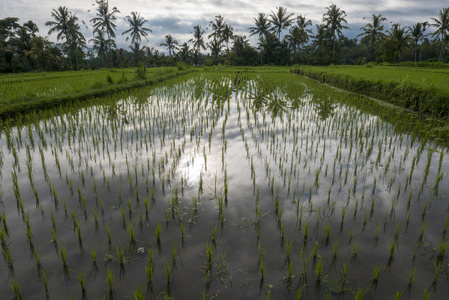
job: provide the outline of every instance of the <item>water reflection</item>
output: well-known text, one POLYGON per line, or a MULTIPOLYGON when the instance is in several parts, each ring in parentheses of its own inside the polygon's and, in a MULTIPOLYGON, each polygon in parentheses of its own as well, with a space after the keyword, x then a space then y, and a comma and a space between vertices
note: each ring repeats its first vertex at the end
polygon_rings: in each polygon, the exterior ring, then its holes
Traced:
POLYGON ((319 116, 320 116, 321 120, 325 121, 326 119, 334 114, 335 109, 337 105, 330 97, 330 95, 328 98, 324 98, 313 96, 312 98, 312 102, 315 106, 316 111, 319 116))
POLYGON ((300 108, 303 104, 307 94, 305 89, 290 88, 289 86, 280 86, 268 85, 264 82, 260 80, 254 80, 249 84, 254 87, 254 91, 250 94, 249 98, 252 102, 253 107, 258 111, 263 110, 272 114, 272 118, 278 117, 282 118, 283 114, 288 110, 295 110, 300 108))
MULTIPOLYGON (((266 298, 269 292, 273 299, 294 298, 301 292, 311 299, 321 299, 326 292, 344 298, 360 286, 371 287, 373 270, 382 265, 381 277, 372 296, 378 298, 391 298, 397 287, 408 285, 402 270, 417 265, 416 294, 428 287, 434 277, 434 257, 447 258, 447 253, 437 254, 441 240, 445 244, 446 188, 437 181, 449 173, 447 149, 421 140, 406 130, 400 131, 380 118, 338 100, 338 94, 324 94, 292 75, 216 73, 195 75, 151 88, 139 90, 77 110, 61 110, 63 114, 11 129, 0 138, 1 156, 0 183, 3 191, 0 236, 7 268, 0 270, 0 279, 7 283, 14 274, 26 298, 47 297, 34 268, 39 264, 48 275, 50 296, 82 297, 79 282, 73 279, 85 273, 86 294, 93 298, 102 298, 110 294, 118 299, 131 297, 137 283, 147 286, 145 297, 150 298, 165 294, 179 298, 219 297, 233 299, 266 298), (321 281, 316 280, 318 266, 323 267, 321 281), (93 249, 99 263, 93 259, 93 249)), ((13 296, 7 284, 0 286, 0 294, 13 296)), ((445 285, 434 286, 442 295, 449 292, 445 285)))

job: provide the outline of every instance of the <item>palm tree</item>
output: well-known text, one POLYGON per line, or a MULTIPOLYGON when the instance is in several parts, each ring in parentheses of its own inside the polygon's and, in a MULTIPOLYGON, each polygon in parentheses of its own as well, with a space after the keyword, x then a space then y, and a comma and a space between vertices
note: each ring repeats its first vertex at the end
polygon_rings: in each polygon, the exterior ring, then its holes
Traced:
POLYGON ((13 37, 14 35, 15 30, 16 30, 21 27, 20 26, 19 22, 18 24, 19 18, 15 17, 6 17, 8 18, 0 19, 0 43, 5 43, 7 39, 13 37))
POLYGON ((220 56, 222 49, 222 42, 220 41, 216 38, 214 38, 211 43, 208 44, 209 49, 211 50, 211 54, 215 61, 217 61, 219 56, 220 56))
POLYGON ((312 44, 314 48, 315 56, 319 61, 320 64, 324 64, 328 62, 328 44, 330 33, 330 32, 326 26, 327 25, 321 24, 317 24, 316 27, 316 33, 313 37, 313 41, 312 44))
POLYGON ((289 14, 287 14, 287 9, 281 6, 279 8, 278 6, 276 13, 272 11, 270 16, 271 18, 270 23, 273 25, 274 31, 278 36, 279 41, 280 39, 282 30, 287 28, 291 25, 293 21, 292 16, 293 18, 293 13, 289 14))
POLYGON ((246 49, 250 47, 251 47, 247 38, 245 37, 247 36, 240 36, 234 35, 236 36, 233 36, 234 43, 233 44, 233 51, 236 55, 237 56, 242 56, 245 50, 246 49))
POLYGON ((408 45, 411 39, 411 36, 408 28, 401 28, 401 25, 397 23, 393 23, 392 26, 391 30, 387 31, 389 35, 390 41, 394 42, 395 52, 395 62, 397 63, 401 57, 402 49, 408 45))
POLYGON ((203 35, 205 32, 205 31, 201 29, 201 25, 196 25, 195 27, 194 25, 194 30, 193 32, 194 38, 190 40, 189 41, 189 42, 193 42, 193 48, 200 52, 201 49, 205 50, 206 48, 206 46, 204 40, 203 35))
POLYGON ((249 27, 250 35, 251 36, 258 34, 260 39, 268 34, 269 34, 270 30, 270 23, 265 14, 266 13, 259 13, 258 17, 254 18, 255 26, 253 27, 249 27))
POLYGON ((220 43, 221 43, 223 38, 222 34, 226 24, 224 21, 224 17, 223 17, 220 15, 219 15, 215 17, 215 21, 211 21, 210 24, 212 28, 212 33, 208 36, 209 40, 211 38, 215 39, 220 43))
POLYGON ((275 62, 274 61, 274 59, 276 55, 276 52, 280 45, 279 39, 273 34, 275 33, 270 33, 265 36, 261 38, 258 44, 260 50, 261 56, 261 63, 263 63, 262 59, 265 55, 265 63, 275 62))
POLYGON ((188 59, 191 53, 191 51, 187 42, 184 42, 180 47, 178 55, 179 55, 181 61, 184 62, 188 59))
MULTIPOLYGON (((71 67, 72 65, 71 56, 75 50, 78 42, 82 45, 85 40, 83 35, 79 30, 80 28, 78 24, 77 25, 78 18, 74 15, 65 7, 60 6, 56 11, 54 8, 51 14, 55 21, 48 21, 44 24, 47 26, 53 26, 48 32, 49 36, 50 35, 55 32, 58 32, 57 36, 57 40, 65 39, 65 45, 66 51, 69 56, 69 60, 71 67)), ((77 62, 77 69, 78 67, 78 58, 76 52, 75 54, 77 62)))
POLYGON ((10 39, 10 44, 15 47, 13 48, 17 51, 15 51, 19 56, 24 58, 24 62, 28 61, 34 70, 33 59, 30 54, 31 54, 32 46, 32 38, 28 33, 25 27, 21 26, 17 30, 15 35, 10 39))
POLYGON ((38 27, 33 21, 29 20, 29 21, 23 24, 23 27, 30 33, 32 37, 35 37, 37 32, 39 32, 39 28, 38 27))
POLYGON ((144 46, 142 47, 142 51, 143 51, 147 61, 151 63, 156 63, 159 59, 159 51, 157 50, 153 47, 144 46))
POLYGON ((86 42, 85 38, 81 32, 80 31, 80 27, 77 22, 78 18, 74 15, 70 17, 69 22, 69 31, 67 43, 69 48, 72 55, 75 54, 76 68, 78 71, 79 69, 79 65, 78 54, 83 55, 83 53, 81 49, 86 47, 86 42))
POLYGON ((386 35, 382 32, 384 29, 384 25, 383 27, 382 22, 388 20, 380 14, 377 15, 373 14, 372 17, 372 23, 368 23, 363 27, 361 29, 363 32, 356 37, 362 36, 361 42, 364 43, 368 41, 370 46, 371 52, 371 57, 374 58, 378 46, 382 40, 386 35))
POLYGON ((299 15, 296 19, 296 27, 299 28, 301 37, 302 37, 302 41, 303 45, 309 41, 309 36, 313 34, 311 29, 306 29, 306 27, 311 26, 312 26, 312 22, 309 18, 307 21, 306 16, 299 15))
POLYGON ((346 14, 344 10, 340 10, 335 4, 333 4, 327 8, 326 7, 327 11, 323 16, 322 20, 327 28, 330 32, 332 36, 331 35, 332 44, 333 60, 335 57, 335 48, 336 36, 338 35, 339 39, 343 35, 342 32, 343 29, 349 29, 349 27, 341 24, 343 23, 348 24, 345 18, 346 14))
POLYGON ((286 36, 293 47, 294 52, 294 56, 296 56, 296 51, 299 49, 309 41, 309 36, 312 35, 312 30, 305 28, 312 25, 312 21, 311 20, 307 20, 305 16, 299 15, 296 19, 296 25, 291 28, 289 33, 290 34, 286 36))
POLYGON ((122 35, 129 34, 129 35, 126 39, 127 42, 131 36, 131 43, 134 44, 135 60, 138 65, 138 58, 140 50, 140 43, 143 36, 148 42, 148 32, 152 33, 152 30, 148 28, 143 27, 147 20, 143 19, 138 12, 131 12, 131 16, 127 16, 125 20, 129 23, 130 28, 122 33, 122 35))
POLYGON ((69 28, 69 22, 71 15, 71 14, 68 9, 64 6, 60 6, 57 10, 53 8, 51 15, 55 20, 56 21, 48 21, 44 24, 47 26, 53 26, 48 32, 49 36, 50 35, 55 32, 58 32, 57 37, 57 41, 64 39, 67 41, 68 40, 69 28))
POLYGON ((437 28, 437 29, 433 34, 433 36, 440 36, 441 48, 440 47, 439 61, 443 61, 444 57, 445 47, 446 41, 445 40, 448 34, 449 30, 449 7, 440 10, 438 18, 430 18, 436 23, 432 23, 431 26, 433 26, 437 28))
POLYGON ((108 0, 96 0, 96 4, 98 5, 97 10, 96 17, 90 20, 93 24, 94 31, 102 30, 102 31, 106 32, 108 39, 107 39, 110 61, 110 66, 112 66, 112 58, 110 50, 111 50, 111 39, 116 37, 115 33, 116 25, 113 21, 117 20, 116 19, 115 14, 120 13, 120 11, 114 6, 110 12, 109 9, 109 5, 108 0))
POLYGON ((410 27, 409 26, 411 36, 413 40, 413 53, 414 63, 415 61, 416 63, 417 59, 418 50, 422 50, 419 44, 419 42, 425 38, 426 34, 424 33, 427 28, 428 24, 428 22, 419 22, 410 27))
POLYGON ((176 49, 176 45, 178 45, 178 44, 177 40, 172 37, 171 34, 169 34, 165 36, 165 43, 161 43, 160 46, 162 46, 167 47, 167 48, 169 52, 169 56, 172 57, 172 50, 176 49))
POLYGON ((204 40, 203 35, 205 32, 205 31, 201 29, 201 25, 196 25, 195 27, 194 25, 193 32, 194 38, 189 40, 189 42, 193 42, 193 47, 195 50, 195 54, 196 60, 195 58, 195 63, 198 63, 198 58, 200 54, 201 49, 206 50, 206 46, 204 40))
MULTIPOLYGON (((249 27, 250 32, 250 36, 257 34, 259 35, 259 43, 263 43, 265 44, 265 41, 263 42, 262 39, 266 39, 269 34, 271 34, 270 22, 265 14, 266 13, 259 13, 258 17, 254 19, 255 23, 255 27, 249 27)), ((261 63, 262 65, 263 57, 263 51, 260 52, 261 63)))
POLYGON ((222 33, 222 39, 226 44, 226 49, 228 53, 229 51, 229 42, 233 37, 234 36, 233 31, 233 27, 227 24, 225 24, 222 33))
POLYGON ((288 40, 289 44, 290 47, 293 48, 293 57, 296 57, 296 53, 299 48, 302 41, 302 39, 299 28, 295 26, 291 29, 290 30, 288 35, 286 35, 285 39, 288 40))
POLYGON ((105 39, 103 31, 99 30, 100 31, 95 31, 96 35, 96 36, 88 41, 93 43, 93 48, 96 52, 97 50, 97 56, 102 58, 105 59, 105 54, 108 50, 108 44, 106 39, 105 39))

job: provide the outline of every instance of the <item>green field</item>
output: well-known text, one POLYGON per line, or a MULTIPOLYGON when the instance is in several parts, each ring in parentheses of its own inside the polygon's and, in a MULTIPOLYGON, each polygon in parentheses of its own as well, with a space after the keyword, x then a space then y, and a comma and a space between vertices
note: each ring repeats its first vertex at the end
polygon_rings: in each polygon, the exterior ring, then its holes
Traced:
POLYGON ((449 254, 449 213, 447 179, 449 175, 448 134, 435 130, 436 121, 422 120, 414 113, 385 106, 362 95, 345 92, 289 72, 289 68, 229 68, 206 70, 183 75, 149 86, 122 91, 23 115, 15 120, 5 119, 0 124, 0 244, 2 248, 0 263, 0 294, 7 299, 380 299, 427 299, 431 296, 448 294, 449 254))
POLYGON ((321 72, 327 74, 335 74, 349 76, 351 77, 375 81, 387 81, 399 83, 404 83, 416 85, 428 89, 434 89, 441 93, 449 93, 449 69, 440 69, 420 68, 404 67, 382 66, 376 66, 372 67, 360 66, 338 65, 339 66, 315 67, 303 67, 307 70, 315 72, 321 72))
POLYGON ((144 73, 139 73, 139 68, 110 69, 82 71, 74 71, 51 73, 32 73, 5 75, 0 76, 0 118, 11 117, 18 113, 23 113, 35 109, 48 108, 53 105, 57 106, 66 102, 70 102, 74 99, 93 97, 97 97, 104 94, 114 93, 120 90, 152 84, 159 81, 177 76, 192 71, 186 70, 182 67, 166 67, 162 68, 147 68, 144 73))
MULTIPOLYGON (((335 66, 319 67, 313 66, 277 67, 260 67, 256 68, 244 67, 224 68, 231 72, 265 72, 284 73, 292 71, 349 91, 363 94, 410 109, 422 114, 447 119, 449 112, 449 69, 435 68, 398 67, 375 65, 366 66, 335 66)), ((2 118, 12 117, 16 114, 37 109, 50 107, 52 101, 58 101, 56 106, 77 98, 95 97, 103 94, 114 93, 119 90, 142 86, 183 74, 190 71, 180 70, 175 67, 146 69, 145 78, 139 77, 137 68, 131 68, 88 71, 73 71, 53 73, 32 73, 4 75, 0 76, 0 114, 2 118), (40 105, 43 100, 45 105, 40 105)))
POLYGON ((349 91, 363 94, 386 101, 404 108, 410 109, 423 115, 447 119, 449 114, 449 69, 416 68, 410 67, 375 66, 369 65, 367 66, 332 66, 324 67, 296 66, 294 72, 349 91))

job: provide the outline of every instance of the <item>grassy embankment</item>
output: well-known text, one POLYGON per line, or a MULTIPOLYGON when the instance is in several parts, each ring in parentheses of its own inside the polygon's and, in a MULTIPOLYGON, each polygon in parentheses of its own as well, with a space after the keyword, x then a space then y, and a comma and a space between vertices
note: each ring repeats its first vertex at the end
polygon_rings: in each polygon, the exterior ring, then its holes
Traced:
POLYGON ((182 67, 171 67, 146 69, 146 73, 139 73, 137 68, 113 69, 89 71, 74 71, 47 73, 34 73, 3 75, 0 76, 0 119, 13 118, 19 114, 23 114, 35 110, 39 110, 46 109, 68 103, 85 100, 117 92, 123 90, 127 90, 153 84, 165 80, 194 71, 194 69, 189 69, 182 67))
POLYGON ((410 67, 376 66, 334 66, 322 67, 300 66, 292 70, 292 72, 302 75, 339 88, 373 97, 416 112, 420 114, 437 118, 448 120, 449 116, 449 69, 414 68, 410 67))

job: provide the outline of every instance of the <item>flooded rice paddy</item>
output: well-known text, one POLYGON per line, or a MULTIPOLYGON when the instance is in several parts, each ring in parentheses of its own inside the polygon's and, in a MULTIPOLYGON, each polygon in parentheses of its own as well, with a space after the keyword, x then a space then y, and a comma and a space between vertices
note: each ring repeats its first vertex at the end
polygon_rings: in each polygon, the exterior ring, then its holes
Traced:
POLYGON ((3 257, 0 261, 0 295, 5 298, 42 299, 147 299, 344 299, 441 298, 448 293, 448 200, 449 156, 440 136, 413 117, 391 111, 386 122, 386 109, 360 109, 361 97, 333 91, 292 74, 272 73, 205 72, 172 80, 160 85, 93 101, 84 107, 69 107, 23 117, 14 123, 3 121, 0 144, 0 237, 3 257))

